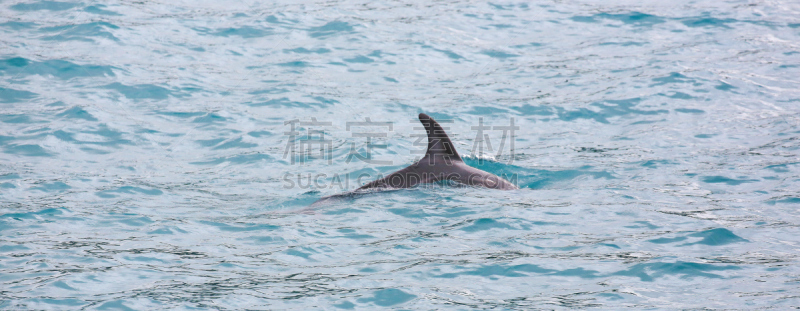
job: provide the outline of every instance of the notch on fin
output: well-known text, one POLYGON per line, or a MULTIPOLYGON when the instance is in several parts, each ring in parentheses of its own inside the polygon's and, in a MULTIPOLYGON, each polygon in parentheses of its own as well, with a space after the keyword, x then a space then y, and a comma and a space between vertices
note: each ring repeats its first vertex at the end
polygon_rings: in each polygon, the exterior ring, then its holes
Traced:
POLYGON ((440 124, 431 117, 423 113, 419 113, 419 119, 425 128, 428 138, 428 144, 425 156, 428 159, 433 162, 436 157, 443 157, 446 162, 455 161, 463 161, 458 154, 452 142, 440 124))

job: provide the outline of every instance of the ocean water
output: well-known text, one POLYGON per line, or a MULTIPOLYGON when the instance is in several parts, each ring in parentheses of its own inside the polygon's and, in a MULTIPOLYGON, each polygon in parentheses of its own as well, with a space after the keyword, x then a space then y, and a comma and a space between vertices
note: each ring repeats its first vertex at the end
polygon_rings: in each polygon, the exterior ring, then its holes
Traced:
POLYGON ((786 309, 800 307, 800 8, 797 1, 545 1, 534 2, 420 1, 240 1, 99 2, 9 1, 0 2, 0 310, 302 309, 515 310, 545 309, 786 309), (520 190, 502 191, 443 184, 369 194, 315 208, 306 207, 323 196, 342 193, 414 162, 424 148, 424 132, 415 116, 422 111, 442 122, 467 163, 515 181, 520 190))

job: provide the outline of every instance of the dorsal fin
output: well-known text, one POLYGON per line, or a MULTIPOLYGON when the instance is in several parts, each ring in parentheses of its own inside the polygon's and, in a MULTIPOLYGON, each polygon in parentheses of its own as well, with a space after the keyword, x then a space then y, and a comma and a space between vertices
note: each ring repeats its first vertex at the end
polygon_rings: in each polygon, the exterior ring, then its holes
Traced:
POLYGON ((419 119, 425 128, 428 138, 428 144, 425 157, 442 156, 449 160, 462 161, 453 144, 444 130, 433 118, 423 113, 419 113, 419 119))

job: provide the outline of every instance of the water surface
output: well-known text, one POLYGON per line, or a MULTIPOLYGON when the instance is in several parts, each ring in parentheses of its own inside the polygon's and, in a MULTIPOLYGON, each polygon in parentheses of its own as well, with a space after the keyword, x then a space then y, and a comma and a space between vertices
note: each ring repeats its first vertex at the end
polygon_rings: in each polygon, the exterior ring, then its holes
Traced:
POLYGON ((800 305, 799 292, 800 122, 800 5, 791 1, 684 1, 659 4, 572 2, 354 2, 103 2, 25 1, 0 4, 0 308, 5 309, 424 309, 691 309, 786 309, 800 305), (424 111, 443 123, 468 164, 511 178, 523 189, 498 191, 442 184, 362 196, 313 210, 303 209, 320 197, 355 189, 362 183, 412 163, 424 147, 424 132, 415 117, 424 111), (292 157, 292 146, 315 146, 319 137, 326 141, 327 152, 292 157), (519 129, 502 139, 512 120, 519 129))

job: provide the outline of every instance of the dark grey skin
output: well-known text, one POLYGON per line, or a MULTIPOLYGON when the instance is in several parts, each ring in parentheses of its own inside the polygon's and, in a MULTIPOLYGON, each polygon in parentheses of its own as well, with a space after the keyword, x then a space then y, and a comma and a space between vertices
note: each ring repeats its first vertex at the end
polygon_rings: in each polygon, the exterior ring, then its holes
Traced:
POLYGON ((312 206, 336 198, 349 197, 375 190, 384 190, 408 188, 421 184, 450 180, 466 185, 503 190, 510 190, 519 189, 519 187, 498 176, 466 165, 458 154, 453 144, 441 126, 432 117, 420 112, 419 119, 425 128, 428 138, 428 144, 425 156, 414 164, 390 174, 380 179, 368 183, 352 192, 325 197, 312 204, 312 206))

